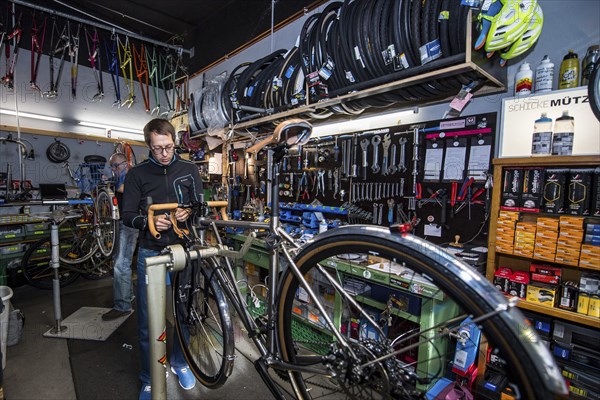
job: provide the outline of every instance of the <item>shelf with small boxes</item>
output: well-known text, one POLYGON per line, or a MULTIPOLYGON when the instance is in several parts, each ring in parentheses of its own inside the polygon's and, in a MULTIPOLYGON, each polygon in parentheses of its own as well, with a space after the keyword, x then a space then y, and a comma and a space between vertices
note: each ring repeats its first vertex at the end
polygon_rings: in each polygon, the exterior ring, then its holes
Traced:
POLYGON ((497 184, 493 191, 490 221, 490 236, 486 276, 497 287, 508 295, 519 297, 518 307, 561 319, 600 329, 600 291, 598 287, 600 280, 600 156, 549 156, 545 157, 508 158, 494 159, 494 180, 497 184))

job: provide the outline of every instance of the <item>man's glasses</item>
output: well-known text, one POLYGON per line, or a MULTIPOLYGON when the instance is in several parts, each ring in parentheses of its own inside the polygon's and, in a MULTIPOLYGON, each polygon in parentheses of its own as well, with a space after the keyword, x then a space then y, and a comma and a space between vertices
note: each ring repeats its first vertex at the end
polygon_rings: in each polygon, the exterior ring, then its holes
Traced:
POLYGON ((174 146, 172 145, 168 145, 170 146, 162 147, 150 147, 150 150, 156 155, 164 154, 162 153, 165 152, 168 154, 172 153, 174 150, 174 146))
POLYGON ((110 165, 111 168, 116 169, 122 165, 127 164, 127 163, 128 162, 124 161, 120 163, 114 163, 110 165))

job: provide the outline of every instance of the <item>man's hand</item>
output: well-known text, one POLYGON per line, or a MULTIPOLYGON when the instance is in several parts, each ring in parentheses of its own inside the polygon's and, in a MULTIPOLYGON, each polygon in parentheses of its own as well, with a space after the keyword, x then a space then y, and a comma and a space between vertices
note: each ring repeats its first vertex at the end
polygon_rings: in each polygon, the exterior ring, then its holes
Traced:
POLYGON ((171 223, 170 218, 168 214, 162 214, 158 215, 154 215, 154 224, 157 231, 165 231, 171 228, 171 223))
POLYGON ((177 221, 182 222, 188 219, 192 213, 192 210, 188 208, 177 208, 175 211, 175 217, 177 221))

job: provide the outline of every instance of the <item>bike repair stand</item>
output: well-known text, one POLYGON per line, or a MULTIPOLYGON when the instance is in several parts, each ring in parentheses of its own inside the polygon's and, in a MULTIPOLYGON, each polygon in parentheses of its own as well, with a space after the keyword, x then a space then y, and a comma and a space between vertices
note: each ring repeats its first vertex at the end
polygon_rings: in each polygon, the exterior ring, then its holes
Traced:
POLYGON ((55 326, 48 331, 45 335, 57 336, 66 331, 67 327, 62 324, 62 317, 60 293, 60 286, 59 269, 60 265, 59 256, 59 234, 58 223, 54 215, 54 206, 53 208, 53 217, 51 221, 51 258, 50 265, 53 271, 53 282, 52 289, 55 320, 55 326))
POLYGON ((48 219, 51 223, 51 234, 50 238, 51 246, 51 259, 50 263, 53 273, 52 289, 55 323, 54 327, 45 332, 42 336, 52 338, 92 340, 102 341, 106 340, 130 315, 124 316, 113 321, 102 321, 100 316, 110 308, 85 307, 81 307, 63 321, 62 316, 61 306, 60 277, 59 273, 60 263, 60 250, 59 225, 66 217, 65 213, 61 210, 55 207, 58 205, 94 204, 90 200, 84 199, 78 200, 43 201, 42 204, 51 205, 51 214, 48 219))

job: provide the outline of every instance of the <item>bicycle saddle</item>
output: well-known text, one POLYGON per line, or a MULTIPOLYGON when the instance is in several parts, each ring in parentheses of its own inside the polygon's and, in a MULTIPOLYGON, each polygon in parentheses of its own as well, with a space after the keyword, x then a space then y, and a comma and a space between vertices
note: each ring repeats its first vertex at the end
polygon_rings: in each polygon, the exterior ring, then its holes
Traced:
POLYGON ((266 146, 273 143, 281 144, 285 143, 289 146, 297 145, 301 145, 307 142, 312 132, 312 125, 308 122, 302 119, 296 119, 287 120, 277 125, 272 135, 245 150, 250 153, 256 153, 266 146))

